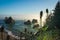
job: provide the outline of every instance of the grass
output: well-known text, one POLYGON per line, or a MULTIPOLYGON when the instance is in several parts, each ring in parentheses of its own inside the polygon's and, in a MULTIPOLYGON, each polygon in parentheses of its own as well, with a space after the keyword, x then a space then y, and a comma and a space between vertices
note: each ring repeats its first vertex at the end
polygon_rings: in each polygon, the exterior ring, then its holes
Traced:
POLYGON ((49 31, 47 26, 46 26, 40 29, 44 32, 40 32, 40 34, 37 38, 37 40, 60 40, 60 36, 59 35, 60 31, 57 29, 52 30, 50 29, 49 31))

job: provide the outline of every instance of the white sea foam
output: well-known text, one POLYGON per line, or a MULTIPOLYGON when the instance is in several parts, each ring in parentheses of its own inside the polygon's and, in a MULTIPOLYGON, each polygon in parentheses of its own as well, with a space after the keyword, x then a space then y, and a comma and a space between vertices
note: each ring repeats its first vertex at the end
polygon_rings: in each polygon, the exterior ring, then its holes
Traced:
POLYGON ((10 35, 12 37, 17 38, 15 39, 20 39, 20 37, 13 35, 14 34, 10 31, 5 29, 5 32, 7 32, 9 36, 10 35))

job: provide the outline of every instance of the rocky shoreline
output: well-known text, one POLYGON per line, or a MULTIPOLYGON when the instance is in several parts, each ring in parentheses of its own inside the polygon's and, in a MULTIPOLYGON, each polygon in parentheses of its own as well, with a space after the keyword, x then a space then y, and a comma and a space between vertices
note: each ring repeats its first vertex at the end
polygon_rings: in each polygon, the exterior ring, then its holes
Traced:
MULTIPOLYGON (((4 30, 3 32, 0 32, 0 40, 7 40, 8 35, 9 36, 9 40, 21 39, 20 38, 20 37, 13 35, 14 34, 10 31, 5 29, 4 30)), ((22 39, 25 39, 23 36, 22 39)), ((1 29, 1 25, 0 27, 1 29)))

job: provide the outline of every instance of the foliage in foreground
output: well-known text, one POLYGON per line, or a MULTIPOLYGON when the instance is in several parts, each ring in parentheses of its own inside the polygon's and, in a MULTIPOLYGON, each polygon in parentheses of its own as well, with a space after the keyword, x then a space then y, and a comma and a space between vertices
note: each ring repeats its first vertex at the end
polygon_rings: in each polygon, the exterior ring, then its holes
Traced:
MULTIPOLYGON (((37 38, 37 40, 60 40, 60 24, 59 26, 60 22, 60 2, 58 2, 56 6, 53 14, 55 15, 51 18, 48 18, 47 22, 43 28, 41 28, 42 32, 40 32, 40 34, 37 38), (50 20, 50 21, 49 22, 49 20, 50 20)), ((49 15, 49 17, 50 17, 50 16, 49 15)))
POLYGON ((46 30, 46 27, 41 29, 43 31, 41 32, 40 33, 40 34, 37 38, 37 40, 60 40, 59 38, 60 38, 59 34, 60 32, 58 29, 52 30, 47 30, 48 28, 46 30), (44 29, 45 30, 43 30, 43 29, 44 29))

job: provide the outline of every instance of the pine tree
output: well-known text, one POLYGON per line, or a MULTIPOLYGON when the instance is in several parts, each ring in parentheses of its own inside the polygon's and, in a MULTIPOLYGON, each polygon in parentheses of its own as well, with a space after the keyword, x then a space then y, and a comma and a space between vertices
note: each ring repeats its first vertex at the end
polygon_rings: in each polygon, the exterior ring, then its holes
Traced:
POLYGON ((60 1, 58 1, 58 3, 56 5, 54 12, 54 16, 53 20, 54 24, 55 27, 60 29, 60 1))
POLYGON ((48 26, 48 30, 58 28, 60 29, 60 1, 57 2, 53 15, 55 16, 51 16, 52 14, 48 16, 47 21, 46 19, 46 24, 44 24, 48 26))
POLYGON ((46 8, 47 18, 48 16, 49 10, 47 9, 46 8))
POLYGON ((40 25, 42 28, 42 21, 43 11, 40 11, 40 25))

